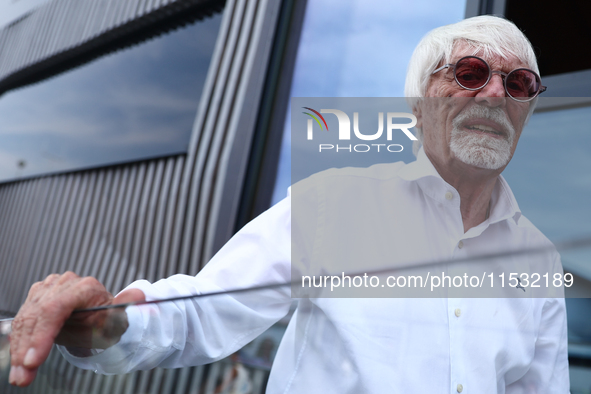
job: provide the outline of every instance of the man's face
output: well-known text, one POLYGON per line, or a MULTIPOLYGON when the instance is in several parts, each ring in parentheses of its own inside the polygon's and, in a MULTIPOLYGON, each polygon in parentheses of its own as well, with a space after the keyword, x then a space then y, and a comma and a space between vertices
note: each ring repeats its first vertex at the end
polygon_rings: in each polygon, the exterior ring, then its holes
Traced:
MULTIPOLYGON (((474 91, 463 89, 454 80, 453 71, 451 67, 432 75, 427 90, 426 97, 440 97, 445 99, 424 99, 417 114, 418 121, 417 126, 423 130, 425 152, 438 169, 447 168, 452 170, 456 168, 487 169, 500 173, 512 158, 531 104, 518 102, 506 96, 502 78, 499 74, 493 74, 487 85, 482 89, 474 91)), ((529 66, 516 58, 504 60, 499 56, 486 57, 479 56, 487 62, 493 71, 499 70, 508 73, 517 68, 529 66)), ((474 55, 466 44, 459 43, 455 48, 450 63, 454 64, 464 56, 474 55)))

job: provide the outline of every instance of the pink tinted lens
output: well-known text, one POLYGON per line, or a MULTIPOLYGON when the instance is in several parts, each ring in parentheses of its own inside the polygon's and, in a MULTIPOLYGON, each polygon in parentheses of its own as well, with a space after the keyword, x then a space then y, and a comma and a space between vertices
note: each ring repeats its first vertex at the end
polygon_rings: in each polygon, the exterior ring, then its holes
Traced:
POLYGON ((538 76, 532 71, 525 69, 518 69, 511 72, 506 78, 506 88, 508 93, 515 98, 530 98, 535 96, 539 90, 541 81, 540 81, 538 76))
POLYGON ((463 87, 469 89, 478 89, 484 86, 488 80, 490 75, 490 71, 488 65, 483 60, 473 57, 468 57, 460 60, 455 67, 455 77, 458 83, 463 87))

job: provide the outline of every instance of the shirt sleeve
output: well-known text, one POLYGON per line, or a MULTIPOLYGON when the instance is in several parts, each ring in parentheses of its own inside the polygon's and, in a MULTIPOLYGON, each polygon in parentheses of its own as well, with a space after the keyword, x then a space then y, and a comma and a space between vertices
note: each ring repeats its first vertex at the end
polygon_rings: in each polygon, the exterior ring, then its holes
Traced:
MULTIPOLYGON (((289 286, 287 285, 253 291, 199 297, 188 300, 144 305, 127 308, 129 327, 117 344, 96 355, 88 357, 76 357, 60 346, 60 351, 69 362, 79 367, 105 374, 118 374, 157 367, 175 368, 209 363, 223 358, 240 349, 288 313, 292 301, 289 286)), ((197 276, 175 275, 152 284, 144 280, 136 281, 126 288, 139 288, 145 293, 147 301, 180 296, 224 292, 231 290, 289 282, 291 277, 290 263, 291 253, 291 201, 288 197, 245 226, 220 250, 197 276)))

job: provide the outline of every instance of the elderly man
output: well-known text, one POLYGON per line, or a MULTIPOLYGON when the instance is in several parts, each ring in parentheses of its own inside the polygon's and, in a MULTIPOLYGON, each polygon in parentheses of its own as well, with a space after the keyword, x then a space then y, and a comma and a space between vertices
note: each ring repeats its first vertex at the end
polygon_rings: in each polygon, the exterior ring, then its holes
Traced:
MULTIPOLYGON (((417 162, 385 164, 365 169, 330 170, 295 185, 290 196, 243 228, 213 259, 197 277, 177 276, 152 284, 138 280, 114 299, 93 278, 78 278, 74 274, 54 275, 34 286, 15 320, 11 341, 11 384, 29 385, 73 309, 113 303, 208 292, 291 280, 292 272, 304 273, 318 255, 337 261, 340 256, 327 250, 352 250, 335 238, 314 236, 364 225, 352 215, 341 215, 347 204, 346 196, 372 201, 363 212, 363 217, 374 217, 395 234, 406 235, 388 237, 389 248, 416 261, 463 259, 504 248, 508 250, 552 246, 546 238, 521 214, 508 185, 500 175, 511 159, 524 125, 533 109, 536 96, 543 91, 533 51, 525 36, 510 22, 486 15, 434 30, 421 41, 410 62, 406 93, 411 99, 423 147, 417 151, 417 162), (311 221, 291 214, 297 204, 305 205, 311 221), (291 253, 292 241, 299 246, 291 253)), ((302 298, 279 349, 268 384, 268 392, 411 392, 564 393, 569 391, 566 334, 566 314, 561 298, 410 298, 302 298)), ((112 334, 115 345, 105 344, 106 350, 82 355, 79 350, 61 349, 74 364, 108 374, 157 366, 178 367, 214 361, 235 351, 287 313, 291 302, 289 288, 261 290, 256 297, 232 294, 201 301, 146 306, 128 310, 129 328, 121 337, 112 334)), ((563 272, 557 252, 553 250, 528 262, 547 272, 563 272)), ((77 328, 95 325, 92 316, 77 318, 77 328)), ((372 235, 359 234, 361 240, 372 246, 372 235)))

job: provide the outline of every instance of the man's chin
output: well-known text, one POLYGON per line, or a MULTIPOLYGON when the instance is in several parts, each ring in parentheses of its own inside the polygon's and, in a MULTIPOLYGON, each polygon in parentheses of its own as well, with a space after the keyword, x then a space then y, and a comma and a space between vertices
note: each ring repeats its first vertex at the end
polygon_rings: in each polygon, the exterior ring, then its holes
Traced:
POLYGON ((453 154, 463 163, 479 168, 491 170, 497 170, 502 168, 507 165, 511 158, 511 142, 506 140, 492 137, 460 132, 456 131, 452 136, 450 147, 453 154))
POLYGON ((502 168, 507 165, 510 160, 510 154, 507 152, 497 150, 489 147, 475 146, 467 148, 455 149, 452 144, 451 150, 458 160, 464 163, 478 168, 492 170, 497 170, 502 168))

